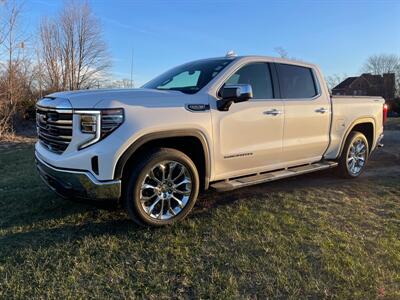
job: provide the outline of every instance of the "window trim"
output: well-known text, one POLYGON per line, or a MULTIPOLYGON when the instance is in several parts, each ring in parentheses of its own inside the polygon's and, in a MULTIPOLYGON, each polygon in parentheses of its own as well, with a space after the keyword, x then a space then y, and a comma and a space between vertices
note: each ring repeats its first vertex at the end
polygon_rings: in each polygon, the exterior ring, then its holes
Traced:
MULTIPOLYGON (((234 70, 233 69, 222 83, 218 85, 216 89, 216 93, 215 98, 216 96, 217 101, 223 99, 219 96, 221 88, 225 85, 226 81, 230 79, 236 72, 242 68, 252 64, 267 64, 268 68, 270 72, 271 84, 273 96, 273 98, 258 99, 254 99, 254 101, 264 101, 279 100, 282 98, 276 97, 281 95, 278 80, 278 74, 273 72, 276 72, 275 67, 273 62, 259 60, 261 61, 256 61, 246 62, 237 66, 234 70)), ((253 98, 249 100, 252 102, 253 98)))
POLYGON ((277 74, 281 99, 283 99, 289 101, 301 101, 301 100, 305 101, 309 101, 314 100, 318 98, 322 95, 321 88, 317 75, 314 68, 310 66, 303 66, 295 64, 283 63, 273 63, 275 66, 277 74), (313 80, 314 88, 317 94, 311 97, 293 98, 288 98, 284 97, 285 93, 284 94, 282 86, 280 83, 279 78, 280 76, 279 65, 286 65, 304 68, 310 70, 312 79, 313 80))

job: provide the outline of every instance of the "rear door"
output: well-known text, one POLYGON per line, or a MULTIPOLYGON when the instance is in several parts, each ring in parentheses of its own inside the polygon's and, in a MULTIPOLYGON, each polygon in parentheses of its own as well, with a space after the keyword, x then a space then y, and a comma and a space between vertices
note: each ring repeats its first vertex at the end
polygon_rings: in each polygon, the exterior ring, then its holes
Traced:
POLYGON ((307 67, 295 65, 277 63, 275 65, 277 69, 279 80, 281 95, 284 101, 285 109, 285 118, 283 140, 283 152, 282 159, 289 164, 296 164, 314 162, 321 159, 329 144, 330 116, 330 98, 322 93, 315 73, 313 69, 307 67))

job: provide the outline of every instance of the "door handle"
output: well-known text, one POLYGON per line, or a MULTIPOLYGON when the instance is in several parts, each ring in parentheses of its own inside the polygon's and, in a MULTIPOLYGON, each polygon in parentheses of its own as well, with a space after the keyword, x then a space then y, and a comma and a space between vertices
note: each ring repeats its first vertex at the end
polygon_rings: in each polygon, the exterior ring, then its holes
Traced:
POLYGON ((276 116, 282 114, 282 111, 275 109, 271 109, 273 110, 264 111, 263 113, 266 115, 271 115, 276 116))
POLYGON ((320 109, 316 109, 315 112, 323 114, 329 111, 327 110, 329 109, 323 108, 318 108, 320 109))

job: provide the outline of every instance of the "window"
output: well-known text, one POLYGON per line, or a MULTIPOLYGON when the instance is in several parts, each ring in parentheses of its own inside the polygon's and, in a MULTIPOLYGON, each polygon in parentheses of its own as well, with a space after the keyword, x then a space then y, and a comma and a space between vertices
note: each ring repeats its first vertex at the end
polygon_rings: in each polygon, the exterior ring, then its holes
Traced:
POLYGON ((253 95, 253 99, 270 99, 274 98, 270 71, 268 63, 255 63, 244 66, 240 69, 227 80, 225 84, 250 84, 252 87, 253 95))
POLYGON ((144 88, 166 90, 174 90, 189 94, 193 94, 197 92, 210 82, 213 78, 231 62, 234 60, 230 59, 211 59, 209 60, 204 60, 188 63, 177 67, 157 77, 142 87, 144 88))
POLYGON ((160 88, 164 89, 185 88, 196 86, 197 86, 200 73, 200 71, 196 70, 198 71, 186 71, 179 74, 173 77, 172 80, 163 85, 160 85, 160 88))
POLYGON ((283 98, 289 99, 294 98, 311 98, 317 95, 317 92, 313 74, 311 69, 309 68, 292 65, 284 64, 277 64, 279 76, 279 81, 283 98))

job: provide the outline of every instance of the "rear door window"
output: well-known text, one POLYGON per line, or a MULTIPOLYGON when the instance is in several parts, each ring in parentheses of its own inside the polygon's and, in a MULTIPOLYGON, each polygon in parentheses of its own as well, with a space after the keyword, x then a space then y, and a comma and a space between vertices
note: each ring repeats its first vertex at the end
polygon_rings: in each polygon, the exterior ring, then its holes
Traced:
POLYGON ((287 99, 306 98, 311 98, 317 95, 317 89, 312 70, 311 68, 303 67, 294 65, 284 64, 277 64, 280 88, 281 88, 282 97, 287 99))

